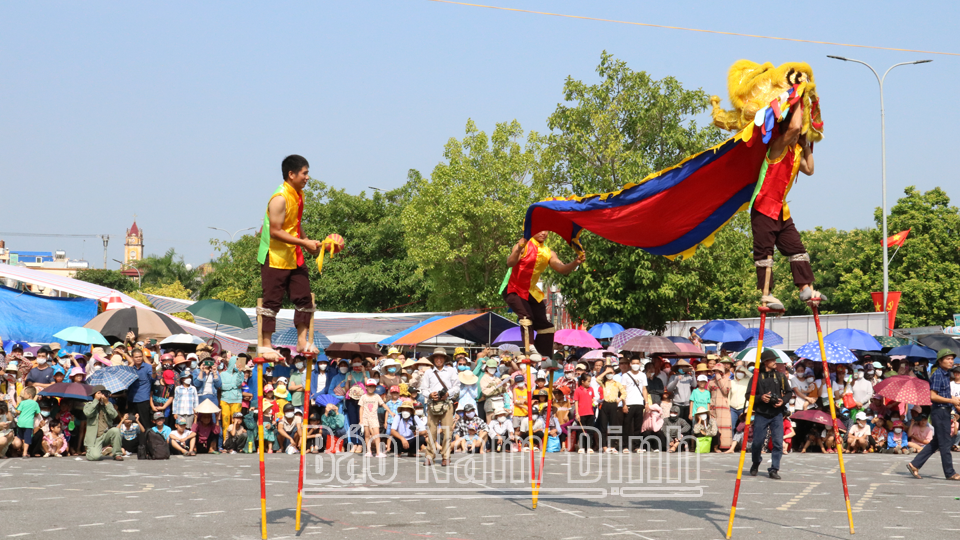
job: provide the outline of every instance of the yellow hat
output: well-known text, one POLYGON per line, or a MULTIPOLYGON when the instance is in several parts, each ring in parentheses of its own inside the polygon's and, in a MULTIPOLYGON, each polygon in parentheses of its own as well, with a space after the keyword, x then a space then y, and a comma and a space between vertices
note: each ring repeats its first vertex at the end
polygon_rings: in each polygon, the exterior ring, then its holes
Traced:
POLYGON ((390 347, 387 354, 388 356, 399 355, 400 353, 399 349, 395 347, 390 347))
POLYGON ((728 112, 719 107, 721 99, 717 96, 712 96, 713 114, 714 124, 721 129, 738 131, 757 121, 763 121, 763 116, 756 118, 761 111, 765 114, 768 107, 781 112, 780 116, 776 121, 782 120, 786 115, 795 96, 799 94, 803 107, 803 125, 801 132, 809 141, 818 142, 823 138, 823 124, 812 69, 807 63, 799 62, 786 63, 776 67, 768 62, 761 65, 751 61, 742 59, 733 64, 729 70, 728 79, 729 96, 733 109, 728 112), (792 88, 794 95, 787 95, 792 88))
POLYGON ((467 350, 463 347, 457 347, 454 352, 454 356, 462 354, 467 356, 467 350))

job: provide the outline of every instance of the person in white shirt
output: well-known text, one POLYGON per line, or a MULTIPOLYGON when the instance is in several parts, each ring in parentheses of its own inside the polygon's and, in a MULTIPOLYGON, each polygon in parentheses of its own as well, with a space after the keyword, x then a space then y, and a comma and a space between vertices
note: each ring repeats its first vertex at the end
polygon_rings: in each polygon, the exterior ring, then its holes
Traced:
MULTIPOLYGON (((490 430, 490 437, 492 450, 496 452, 502 452, 507 443, 515 443, 516 439, 512 421, 508 416, 505 408, 497 408, 493 414, 493 420, 487 423, 490 430)), ((514 445, 513 451, 519 451, 515 444, 514 445)), ((508 446, 507 451, 510 451, 508 446)))
POLYGON ((449 356, 443 348, 436 348, 430 357, 435 367, 424 372, 420 385, 421 391, 428 396, 427 415, 428 430, 426 455, 424 465, 431 466, 436 453, 436 440, 438 423, 443 432, 442 455, 441 465, 446 467, 449 463, 454 413, 452 400, 460 393, 460 383, 457 370, 453 366, 449 356))
POLYGON ((620 383, 626 388, 626 395, 623 405, 624 420, 623 421, 624 433, 627 443, 626 448, 630 451, 642 452, 641 437, 643 418, 645 405, 651 401, 647 391, 648 382, 642 368, 642 363, 640 357, 634 355, 629 361, 629 370, 620 375, 620 383))
POLYGON ((795 374, 789 378, 789 383, 794 394, 793 403, 795 412, 805 410, 811 404, 816 402, 816 398, 808 397, 810 390, 810 385, 815 381, 813 369, 807 368, 803 370, 798 369, 795 374))

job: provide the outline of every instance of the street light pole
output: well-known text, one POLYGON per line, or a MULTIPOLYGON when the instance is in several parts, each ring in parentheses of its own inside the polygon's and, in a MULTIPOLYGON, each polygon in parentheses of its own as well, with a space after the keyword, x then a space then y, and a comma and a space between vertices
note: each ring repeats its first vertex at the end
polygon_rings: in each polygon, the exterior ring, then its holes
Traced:
POLYGON ((242 232, 255 229, 257 227, 250 227, 236 231, 232 234, 228 231, 224 229, 215 227, 207 227, 210 229, 221 231, 227 233, 231 238, 232 243, 235 239, 235 235, 242 232))
POLYGON ((135 269, 138 275, 138 289, 142 288, 142 278, 141 271, 137 267, 121 261, 116 259, 112 259, 121 265, 121 267, 126 266, 135 269))
POLYGON ((885 334, 889 335, 891 329, 889 325, 888 306, 889 281, 888 277, 888 241, 887 218, 887 203, 886 199, 887 191, 885 147, 885 120, 883 94, 883 84, 887 75, 893 68, 904 65, 920 64, 932 62, 930 59, 898 63, 888 68, 882 78, 874 68, 867 63, 859 60, 838 56, 828 55, 829 58, 862 64, 870 69, 878 81, 880 92, 881 138, 882 180, 882 235, 883 257, 883 293, 882 297, 884 318, 885 334))

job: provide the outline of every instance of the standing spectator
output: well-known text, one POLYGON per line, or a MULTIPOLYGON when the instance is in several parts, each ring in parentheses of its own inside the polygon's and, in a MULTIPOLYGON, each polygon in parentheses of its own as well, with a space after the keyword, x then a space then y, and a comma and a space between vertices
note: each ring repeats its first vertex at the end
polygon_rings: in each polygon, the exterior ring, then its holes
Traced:
MULTIPOLYGON (((673 403, 680 407, 680 412, 682 418, 690 418, 690 396, 697 383, 694 377, 691 373, 692 368, 689 363, 682 359, 677 361, 676 368, 676 373, 669 377, 665 390, 669 392, 673 397, 673 403)), ((664 368, 663 373, 667 372, 668 363, 664 368)))
POLYGON ((432 465, 436 450, 437 426, 441 426, 443 437, 442 457, 441 466, 447 466, 449 462, 452 435, 454 409, 452 401, 453 397, 459 395, 460 385, 456 369, 449 363, 450 359, 443 348, 436 348, 430 358, 434 365, 433 369, 425 372, 421 384, 421 389, 429 398, 427 409, 428 432, 427 437, 427 450, 424 465, 432 465))
POLYGON ((25 383, 34 387, 39 391, 44 389, 54 383, 54 369, 50 368, 45 350, 37 353, 36 363, 36 367, 31 368, 25 379, 25 383))
POLYGON ((118 427, 121 435, 122 440, 121 444, 124 457, 128 457, 132 454, 137 454, 139 449, 141 436, 145 432, 145 428, 140 422, 140 418, 139 414, 132 412, 128 412, 123 417, 122 421, 118 427))
POLYGON ((623 385, 616 381, 612 366, 607 366, 601 374, 602 383, 602 401, 597 419, 597 428, 600 432, 602 451, 606 453, 618 453, 618 449, 613 446, 616 441, 619 448, 621 439, 622 413, 618 405, 625 397, 625 389, 623 385), (611 440, 611 434, 616 436, 611 440))
MULTIPOLYGON (((688 419, 694 421, 694 411, 703 408, 709 410, 711 403, 711 394, 707 389, 709 380, 706 374, 701 374, 697 376, 697 388, 692 391, 689 400, 690 406, 688 419)), ((707 371, 705 370, 699 370, 700 365, 706 367, 703 363, 698 366, 698 371, 707 371)))
POLYGON ((592 378, 589 373, 585 372, 579 376, 579 387, 574 391, 573 402, 577 405, 574 407, 576 424, 574 430, 582 432, 577 442, 579 448, 577 453, 584 453, 586 448, 586 453, 594 453, 594 447, 591 432, 594 428, 594 410, 593 405, 596 400, 596 394, 590 383, 592 378), (585 443, 581 442, 585 438, 585 443))
POLYGON ((119 429, 112 426, 118 414, 114 406, 109 400, 109 393, 102 385, 92 387, 91 393, 94 399, 84 404, 83 411, 87 421, 87 429, 84 442, 86 449, 86 460, 95 461, 111 456, 118 461, 122 461, 122 439, 119 429))
POLYGON ((198 403, 205 401, 211 401, 215 404, 219 402, 217 395, 217 391, 221 389, 222 383, 219 373, 214 367, 214 361, 206 351, 199 352, 201 366, 196 378, 192 381, 197 391, 198 403))
POLYGON ((648 382, 645 373, 641 372, 641 359, 635 356, 630 359, 629 372, 621 374, 621 384, 625 387, 626 395, 623 408, 624 420, 623 418, 624 433, 627 443, 625 451, 635 451, 641 454, 642 448, 641 435, 645 405, 651 401, 647 391, 648 382))
MULTIPOLYGON (((731 426, 737 426, 745 409, 747 395, 749 391, 748 385, 750 381, 748 376, 750 371, 745 367, 741 365, 736 368, 734 374, 734 378, 731 384, 731 388, 729 398, 729 402, 731 417, 731 426)), ((734 452, 732 445, 728 452, 734 452)))
POLYGON ((127 390, 128 406, 128 410, 132 411, 137 415, 144 419, 149 418, 152 412, 151 402, 154 378, 152 365, 144 361, 143 351, 139 349, 134 349, 131 354, 133 365, 132 367, 136 370, 137 378, 127 390))
POLYGON ((698 334, 696 333, 697 327, 690 327, 689 332, 689 340, 702 351, 703 349, 702 340, 698 334))
POLYGON ((172 409, 175 420, 185 419, 186 425, 192 425, 194 418, 194 412, 199 402, 196 388, 192 384, 192 377, 188 372, 184 372, 180 377, 180 385, 175 390, 172 409))
POLYGON ((220 374, 221 388, 221 394, 219 403, 221 411, 221 417, 224 431, 233 424, 233 418, 235 414, 241 412, 243 401, 242 388, 244 380, 244 374, 242 370, 246 367, 245 362, 246 355, 240 355, 228 361, 230 366, 220 374))
POLYGON ((855 415, 864 410, 869 406, 874 394, 873 383, 864 377, 865 373, 861 370, 857 370, 854 375, 854 381, 852 385, 852 396, 855 402, 855 407, 856 413, 850 412, 855 415))
POLYGON ((37 391, 35 387, 25 387, 22 392, 16 409, 18 413, 17 418, 17 436, 22 442, 22 457, 29 457, 29 448, 33 442, 33 437, 35 430, 35 416, 40 415, 40 407, 35 399, 37 391))
POLYGON ((659 452, 667 447, 662 429, 663 427, 663 419, 661 406, 657 404, 651 404, 646 409, 641 430, 644 444, 648 443, 648 438, 652 437, 658 440, 658 446, 653 448, 654 452, 659 452))
POLYGON ((372 457, 374 445, 376 445, 377 450, 376 457, 385 457, 380 448, 379 440, 380 430, 379 418, 377 412, 379 407, 384 406, 383 399, 376 393, 377 382, 372 379, 367 379, 365 389, 365 394, 357 401, 360 408, 360 418, 359 425, 363 427, 366 452, 366 457, 372 457))
POLYGON ((710 414, 717 426, 718 434, 714 440, 716 452, 732 449, 733 445, 732 436, 733 427, 730 411, 729 399, 732 387, 732 383, 726 371, 729 359, 725 358, 714 366, 715 378, 707 383, 710 394, 710 414))
MULTIPOLYGON (((754 373, 753 378, 756 378, 756 394, 759 398, 755 404, 755 422, 753 426, 751 476, 756 476, 762 461, 761 451, 768 430, 770 431, 772 444, 772 459, 768 474, 771 479, 780 479, 779 470, 783 447, 783 415, 786 403, 791 393, 789 383, 784 375, 777 370, 777 364, 783 362, 774 351, 764 351, 761 356, 762 366, 758 373, 754 373)), ((747 388, 754 388, 752 379, 747 388)))
POLYGON ((951 439, 949 435, 951 431, 950 412, 956 408, 960 408, 960 397, 951 396, 950 375, 956 354, 949 349, 944 348, 939 351, 937 357, 937 369, 930 378, 931 399, 933 403, 930 418, 934 431, 933 437, 907 467, 914 477, 921 478, 919 470, 934 452, 939 450, 945 477, 949 480, 960 481, 960 475, 954 470, 951 452, 951 439))

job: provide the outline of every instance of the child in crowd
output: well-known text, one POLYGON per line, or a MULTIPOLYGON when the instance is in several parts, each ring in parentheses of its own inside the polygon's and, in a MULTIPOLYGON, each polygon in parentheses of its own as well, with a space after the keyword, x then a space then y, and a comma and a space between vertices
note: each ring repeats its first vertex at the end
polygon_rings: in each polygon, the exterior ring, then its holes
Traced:
POLYGON ((172 431, 170 427, 165 425, 165 418, 163 412, 155 412, 153 416, 153 426, 151 429, 162 436, 165 441, 169 441, 169 438, 172 431))
POLYGON ((121 434, 123 454, 126 457, 137 453, 140 445, 140 436, 145 430, 139 419, 139 414, 126 413, 123 417, 119 429, 121 434))
POLYGON ((242 452, 246 443, 246 430, 243 426, 243 414, 239 412, 235 412, 231 419, 231 425, 227 428, 226 439, 223 444, 224 451, 233 454, 242 452))
POLYGON ((380 425, 377 415, 377 408, 384 405, 381 397, 375 393, 377 382, 373 379, 366 380, 366 392, 358 401, 358 405, 360 409, 360 424, 364 430, 365 445, 367 449, 366 456, 371 457, 373 454, 373 448, 375 444, 377 448, 377 457, 385 457, 385 454, 380 451, 379 442, 380 425))
POLYGON ((888 433, 887 446, 885 453, 900 454, 910 453, 908 437, 907 433, 904 432, 902 423, 899 419, 892 422, 892 431, 888 433))
POLYGON ((49 432, 43 437, 42 445, 44 452, 44 457, 62 457, 63 453, 67 451, 68 445, 62 431, 62 425, 58 419, 54 418, 48 422, 49 432))
POLYGON ((277 428, 273 421, 273 415, 271 410, 265 408, 263 418, 263 427, 264 445, 267 449, 267 453, 274 453, 275 450, 279 451, 280 447, 278 441, 277 428))
POLYGON ((197 390, 192 383, 192 376, 188 373, 184 373, 180 379, 180 385, 176 388, 172 407, 172 411, 175 418, 178 422, 182 419, 185 421, 185 425, 192 425, 194 421, 194 411, 198 404, 198 395, 197 390))
POLYGON ((177 420, 176 429, 169 434, 169 439, 172 455, 195 456, 196 434, 187 429, 187 423, 185 419, 181 418, 177 420))
POLYGON ((33 436, 35 429, 35 417, 40 414, 40 409, 39 404, 34 400, 37 392, 35 387, 28 386, 21 392, 19 401, 16 409, 18 413, 17 420, 17 429, 16 434, 22 443, 22 457, 26 458, 29 457, 29 448, 33 441, 33 436))
POLYGON ((288 403, 284 406, 283 413, 283 417, 279 419, 277 432, 281 451, 286 451, 291 454, 299 451, 300 435, 300 430, 302 423, 302 418, 298 418, 295 412, 295 408, 292 404, 288 403))

